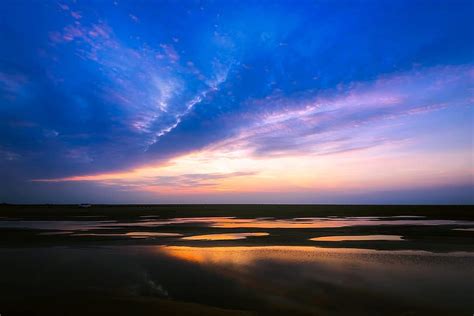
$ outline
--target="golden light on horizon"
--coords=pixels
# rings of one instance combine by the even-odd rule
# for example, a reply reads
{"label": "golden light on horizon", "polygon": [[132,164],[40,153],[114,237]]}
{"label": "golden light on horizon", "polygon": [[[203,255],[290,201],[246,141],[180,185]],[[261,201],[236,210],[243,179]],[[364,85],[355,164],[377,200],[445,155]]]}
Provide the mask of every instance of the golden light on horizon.
{"label": "golden light on horizon", "polygon": [[[379,189],[396,188],[408,185],[412,187],[470,181],[474,173],[466,174],[471,164],[465,153],[455,152],[442,153],[435,156],[422,153],[401,154],[396,152],[400,144],[387,144],[382,146],[346,153],[336,153],[329,155],[318,155],[311,152],[280,156],[259,157],[244,149],[227,150],[219,147],[195,152],[178,157],[165,163],[153,164],[121,172],[79,176],[56,179],[42,179],[33,181],[57,182],[70,181],[90,181],[112,186],[118,186],[125,190],[172,194],[191,194],[238,192],[298,192]],[[445,161],[452,161],[447,171]],[[414,165],[413,160],[424,162]],[[439,169],[439,173],[432,172]]]}

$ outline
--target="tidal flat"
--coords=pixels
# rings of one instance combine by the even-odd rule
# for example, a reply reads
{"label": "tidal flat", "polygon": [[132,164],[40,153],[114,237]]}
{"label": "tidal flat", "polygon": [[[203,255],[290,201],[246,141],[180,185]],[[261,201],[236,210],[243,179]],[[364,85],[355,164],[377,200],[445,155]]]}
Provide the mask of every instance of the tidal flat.
{"label": "tidal flat", "polygon": [[474,311],[474,211],[468,206],[231,205],[96,205],[86,208],[73,205],[1,205],[0,210],[0,314],[9,315],[250,315],[471,315]]}

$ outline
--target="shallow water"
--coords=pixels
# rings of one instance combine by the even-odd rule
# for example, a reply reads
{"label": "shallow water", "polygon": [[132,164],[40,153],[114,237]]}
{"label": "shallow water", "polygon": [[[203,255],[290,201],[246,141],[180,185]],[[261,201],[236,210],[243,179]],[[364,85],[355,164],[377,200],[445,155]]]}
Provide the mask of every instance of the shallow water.
{"label": "shallow water", "polygon": [[352,236],[346,235],[342,235],[340,236],[328,236],[312,238],[309,240],[316,241],[370,241],[398,241],[402,240],[402,236],[392,235],[364,235]]}
{"label": "shallow water", "polygon": [[246,247],[131,246],[120,247],[0,249],[1,301],[22,297],[30,299],[38,295],[56,297],[71,296],[80,301],[77,293],[102,297],[115,296],[161,298],[190,302],[230,309],[256,311],[261,314],[283,314],[364,315],[426,313],[433,311],[453,315],[469,312],[474,308],[474,253],[435,254],[421,251],[383,251],[352,249],[327,249],[315,247],[280,246]]}
{"label": "shallow water", "polygon": [[49,221],[45,220],[0,220],[0,228],[17,228],[69,230],[112,229],[124,227],[153,227],[168,226],[193,225],[217,228],[331,228],[361,226],[409,226],[413,225],[428,226],[456,225],[463,226],[474,226],[474,221],[456,220],[423,219],[423,217],[413,216],[369,217],[327,217],[276,219],[267,217],[263,218],[210,217],[196,217],[161,219],[157,220],[149,216],[144,219],[142,215],[138,220],[123,221],[109,220],[94,221],[88,220],[53,220]]}
{"label": "shallow water", "polygon": [[474,228],[456,228],[458,229],[454,229],[452,230],[461,231],[470,231],[474,232]]}
{"label": "shallow water", "polygon": [[[474,256],[471,233],[474,221],[440,220],[411,216],[371,217],[316,217],[277,219],[268,217],[252,218],[222,217],[194,217],[165,219],[149,215],[127,219],[93,220],[86,218],[79,220],[44,220],[0,219],[0,230],[6,238],[0,251],[0,306],[30,306],[32,302],[49,300],[52,308],[57,301],[81,303],[83,299],[93,297],[103,301],[110,298],[144,299],[163,299],[175,302],[189,302],[226,309],[237,309],[265,315],[457,315],[470,314],[474,309]],[[111,303],[107,310],[113,313],[115,306]]]}
{"label": "shallow water", "polygon": [[221,234],[215,234],[199,235],[184,237],[181,239],[186,240],[236,240],[245,239],[248,237],[260,237],[267,236],[270,234],[263,232],[257,232],[255,233],[243,233]]}
{"label": "shallow water", "polygon": [[171,233],[149,232],[128,232],[126,233],[76,233],[71,235],[73,236],[77,236],[88,237],[92,236],[105,237],[120,237],[141,238],[145,238],[166,237],[178,237],[183,235],[179,233]]}

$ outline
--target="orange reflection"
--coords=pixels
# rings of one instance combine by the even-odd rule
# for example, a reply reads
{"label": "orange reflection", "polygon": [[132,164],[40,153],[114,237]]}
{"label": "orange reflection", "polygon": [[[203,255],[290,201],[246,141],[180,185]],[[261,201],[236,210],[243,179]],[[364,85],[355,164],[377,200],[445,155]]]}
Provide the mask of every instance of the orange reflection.
{"label": "orange reflection", "polygon": [[130,232],[126,233],[78,233],[71,235],[74,236],[83,236],[88,237],[86,236],[92,237],[90,236],[99,237],[127,237],[139,239],[143,238],[160,237],[175,237],[182,236],[182,234],[178,233],[170,233],[150,232]]}
{"label": "orange reflection", "polygon": [[269,234],[265,232],[258,232],[256,233],[242,233],[220,234],[214,234],[200,235],[184,237],[181,239],[186,240],[236,240],[245,239],[248,237],[253,237],[268,236]]}
{"label": "orange reflection", "polygon": [[391,225],[434,225],[472,225],[472,221],[442,220],[392,219],[384,220],[381,216],[379,219],[366,217],[353,217],[349,218],[317,218],[273,219],[255,218],[257,219],[234,219],[223,221],[217,220],[210,226],[217,228],[261,228],[265,229],[272,228],[334,228],[352,226],[368,226]]}
{"label": "orange reflection", "polygon": [[194,224],[208,226],[216,228],[260,228],[264,229],[275,228],[332,228],[352,226],[368,226],[391,225],[473,225],[473,221],[449,220],[408,219],[404,219],[383,217],[357,217],[335,218],[308,218],[276,219],[266,217],[264,218],[246,218],[224,217],[189,217],[187,218],[177,218],[154,220],[147,219],[137,222],[121,223],[104,223],[96,226],[99,227],[116,227],[135,226],[150,227],[180,224]]}
{"label": "orange reflection", "polygon": [[182,234],[178,233],[169,233],[151,232],[129,232],[124,235],[134,238],[138,238],[157,237],[175,237],[182,236]]}
{"label": "orange reflection", "polygon": [[312,238],[309,240],[314,241],[400,241],[402,240],[402,236],[394,235],[367,235],[351,236],[345,235],[347,236],[328,236]]}
{"label": "orange reflection", "polygon": [[[349,248],[326,248],[310,246],[258,246],[214,247],[167,246],[158,246],[156,249],[160,252],[178,259],[205,265],[218,265],[227,268],[234,266],[248,266],[261,261],[277,261],[291,263],[312,263],[320,262],[335,268],[339,265],[353,265],[355,260],[360,260],[361,256],[369,254],[404,255],[446,256],[446,254],[431,253],[426,251],[410,250],[390,251]],[[473,257],[474,254],[470,252],[451,252],[448,256],[466,256]],[[363,265],[365,266],[369,263],[364,260]]]}
{"label": "orange reflection", "polygon": [[211,225],[212,227],[219,228],[329,228],[349,226],[356,225],[360,223],[352,220],[346,220],[348,221],[340,220],[321,220],[317,219],[301,220],[292,220],[294,219],[284,220],[248,219],[233,219],[235,220],[224,222],[217,222]]}
{"label": "orange reflection", "polygon": [[321,258],[321,254],[328,253],[344,253],[348,254],[365,253],[375,252],[376,251],[361,249],[330,249],[308,246],[259,246],[251,247],[247,246],[225,247],[200,247],[178,246],[160,246],[159,250],[170,256],[183,260],[201,264],[234,265],[249,265],[258,260],[275,260],[291,262],[310,262]]}

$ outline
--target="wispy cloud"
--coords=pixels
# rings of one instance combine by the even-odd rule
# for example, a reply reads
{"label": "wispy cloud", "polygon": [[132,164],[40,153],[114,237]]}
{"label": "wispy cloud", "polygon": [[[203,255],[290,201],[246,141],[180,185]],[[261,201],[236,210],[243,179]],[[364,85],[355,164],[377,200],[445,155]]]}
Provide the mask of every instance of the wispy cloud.
{"label": "wispy cloud", "polygon": [[[26,191],[29,196],[55,195],[50,188],[81,188],[66,195],[81,199],[81,191],[105,196],[117,188],[119,196],[168,196],[176,189],[180,194],[228,192],[322,192],[326,190],[354,191],[382,187],[387,190],[437,184],[441,187],[472,182],[472,143],[473,81],[472,44],[464,39],[473,37],[472,14],[466,3],[453,6],[448,3],[427,7],[394,2],[369,5],[353,2],[343,6],[334,2],[301,2],[274,1],[271,6],[250,4],[246,1],[197,3],[168,2],[160,4],[150,1],[137,6],[127,2],[48,2],[2,1],[0,5],[2,32],[0,39],[0,171],[10,177],[5,181],[26,184],[27,189],[15,184],[0,192],[5,201]],[[28,179],[45,179],[45,182],[29,182]]]}
{"label": "wispy cloud", "polygon": [[[348,87],[326,92],[292,97],[276,97],[251,101],[262,109],[256,114],[255,119],[242,122],[234,136],[212,144],[201,150],[172,158],[168,161],[122,172],[38,180],[49,182],[78,181],[91,181],[128,190],[143,190],[156,192],[177,191],[198,192],[203,191],[264,190],[324,188],[337,186],[354,189],[358,187],[358,177],[364,174],[364,181],[372,186],[397,185],[409,180],[413,184],[427,180],[436,183],[466,181],[465,156],[463,152],[451,152],[444,159],[457,162],[462,168],[450,168],[439,174],[430,174],[431,170],[441,169],[440,161],[423,152],[414,152],[409,155],[399,156],[398,151],[404,152],[411,146],[416,146],[417,135],[404,131],[405,123],[414,115],[426,115],[443,109],[470,106],[468,92],[472,71],[471,67],[443,67],[385,77],[373,82],[352,84]],[[415,170],[411,165],[413,160],[424,160],[425,167]],[[392,166],[393,170],[388,169],[382,173],[384,166]],[[193,173],[199,169],[202,173]]]}
{"label": "wispy cloud", "polygon": [[115,104],[121,108],[127,115],[120,118],[124,124],[130,127],[130,134],[137,133],[141,136],[138,141],[142,142],[142,151],[145,151],[159,139],[173,130],[182,122],[183,118],[191,112],[195,106],[204,100],[211,91],[215,91],[226,79],[228,70],[231,65],[222,65],[212,77],[207,78],[202,75],[195,65],[190,69],[188,63],[180,63],[181,59],[174,45],[167,43],[162,43],[153,48],[145,44],[138,47],[132,47],[121,40],[107,23],[100,21],[85,23],[76,20],[59,32],[51,32],[50,37],[52,45],[72,45],[77,57],[99,64],[106,79],[99,85],[100,97],[104,102]]}
{"label": "wispy cloud", "polygon": [[33,180],[33,182],[48,182],[52,183],[63,182],[75,182],[79,181],[84,182],[95,182],[125,190],[132,190],[162,192],[176,192],[180,191],[197,192],[204,190],[212,190],[217,188],[221,181],[235,180],[240,177],[249,177],[257,175],[258,172],[240,171],[224,173],[220,172],[183,174],[171,173],[176,175],[156,175],[159,174],[170,174],[166,167],[146,168],[139,170],[118,174],[102,174],[90,176],[82,176],[66,178],[52,179],[41,179]]}
{"label": "wispy cloud", "polygon": [[248,125],[242,125],[238,134],[216,145],[221,146],[252,149],[255,155],[269,155],[302,152],[310,152],[323,154],[373,146],[391,141],[400,141],[413,135],[395,132],[389,127],[399,124],[412,115],[420,115],[453,107],[472,106],[471,83],[474,79],[472,66],[454,66],[415,70],[410,72],[385,76],[373,82],[353,83],[330,91],[308,93],[288,97],[274,96],[250,102],[249,107],[258,111]]}

